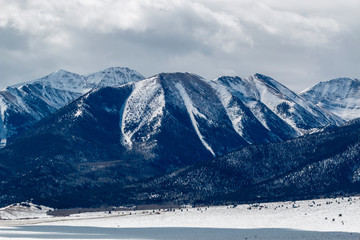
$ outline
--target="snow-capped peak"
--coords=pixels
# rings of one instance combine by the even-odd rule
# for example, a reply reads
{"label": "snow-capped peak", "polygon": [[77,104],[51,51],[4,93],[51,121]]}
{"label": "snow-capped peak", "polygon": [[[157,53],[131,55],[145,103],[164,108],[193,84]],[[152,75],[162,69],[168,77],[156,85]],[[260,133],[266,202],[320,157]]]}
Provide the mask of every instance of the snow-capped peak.
{"label": "snow-capped peak", "polygon": [[338,78],[325,82],[321,82],[317,84],[310,88],[304,90],[299,94],[307,100],[337,115],[346,120],[349,120],[360,117],[360,80],[356,79],[346,78]]}
{"label": "snow-capped peak", "polygon": [[81,75],[74,73],[61,69],[54,72],[42,78],[38,79],[28,82],[17,84],[10,87],[17,88],[25,85],[34,84],[39,84],[61,90],[64,90],[84,94],[95,88],[101,87],[112,86],[119,86],[126,83],[141,80],[145,77],[136,71],[125,67],[112,67],[101,71],[85,75]]}
{"label": "snow-capped peak", "polygon": [[128,69],[130,68],[120,67],[112,67],[102,71],[86,75],[85,78],[86,84],[86,88],[102,87],[109,86],[118,86],[129,82],[136,81],[144,79],[144,78],[141,74],[134,70]]}

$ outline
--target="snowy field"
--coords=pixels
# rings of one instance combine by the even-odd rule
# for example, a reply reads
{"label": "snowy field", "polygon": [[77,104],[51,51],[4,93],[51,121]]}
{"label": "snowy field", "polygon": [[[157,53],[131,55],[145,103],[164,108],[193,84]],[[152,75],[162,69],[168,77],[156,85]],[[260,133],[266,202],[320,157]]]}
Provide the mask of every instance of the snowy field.
{"label": "snowy field", "polygon": [[352,239],[360,240],[360,197],[347,198],[342,198],[292,202],[282,202],[247,205],[210,207],[194,208],[189,207],[180,209],[164,210],[152,210],[108,212],[85,213],[71,215],[67,217],[58,217],[44,216],[40,211],[37,219],[34,213],[29,213],[30,219],[15,220],[13,216],[10,220],[0,220],[0,239],[91,239],[197,239],[255,239],[259,240],[286,239]]}

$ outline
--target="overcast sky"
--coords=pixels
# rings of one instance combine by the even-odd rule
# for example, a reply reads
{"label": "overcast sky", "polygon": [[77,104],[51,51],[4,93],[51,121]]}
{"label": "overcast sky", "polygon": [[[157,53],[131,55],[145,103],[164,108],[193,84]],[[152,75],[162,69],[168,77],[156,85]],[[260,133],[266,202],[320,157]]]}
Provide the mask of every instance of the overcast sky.
{"label": "overcast sky", "polygon": [[303,0],[265,0],[261,1],[249,0],[122,0],[63,0],[59,1],[41,0],[0,0],[0,89],[13,84],[38,78],[60,69],[83,74],[94,72],[113,66],[124,66],[137,70],[147,77],[162,72],[193,72],[210,79],[223,75],[236,75],[243,77],[256,73],[262,73],[270,76],[297,92],[318,82],[338,77],[360,78],[360,0],[329,0],[325,1]]}

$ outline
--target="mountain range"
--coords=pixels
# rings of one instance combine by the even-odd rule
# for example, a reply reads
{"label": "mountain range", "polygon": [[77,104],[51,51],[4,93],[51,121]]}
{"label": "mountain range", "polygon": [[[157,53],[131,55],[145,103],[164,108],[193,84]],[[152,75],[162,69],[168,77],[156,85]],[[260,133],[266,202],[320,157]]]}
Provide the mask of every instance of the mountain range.
{"label": "mountain range", "polygon": [[[324,94],[323,101],[315,97],[317,92],[323,92],[319,86],[304,91],[299,95],[267,76],[256,74],[246,78],[224,76],[213,80],[207,80],[195,74],[185,73],[162,73],[146,79],[140,74],[127,68],[111,68],[97,73],[83,76],[61,70],[38,80],[10,87],[0,92],[1,114],[0,131],[4,148],[0,150],[0,205],[32,199],[38,203],[58,207],[77,207],[146,202],[251,200],[263,195],[262,199],[300,197],[287,189],[298,189],[304,192],[303,196],[339,192],[341,187],[325,188],[326,180],[332,175],[336,184],[357,186],[358,163],[354,151],[358,140],[356,136],[357,122],[342,126],[349,118],[341,117],[327,105],[319,102],[331,101],[332,94]],[[342,167],[349,168],[350,162],[354,165],[344,173],[348,182],[331,170]],[[356,97],[356,91],[351,86],[346,90],[354,94],[342,94],[343,98]],[[323,169],[324,175],[311,175],[308,169]],[[306,177],[317,186],[313,188],[307,184],[299,184]],[[336,167],[329,169],[322,165],[329,162]],[[338,156],[346,155],[353,156],[347,160]],[[331,162],[329,158],[341,159]],[[245,197],[243,189],[249,194]]]}

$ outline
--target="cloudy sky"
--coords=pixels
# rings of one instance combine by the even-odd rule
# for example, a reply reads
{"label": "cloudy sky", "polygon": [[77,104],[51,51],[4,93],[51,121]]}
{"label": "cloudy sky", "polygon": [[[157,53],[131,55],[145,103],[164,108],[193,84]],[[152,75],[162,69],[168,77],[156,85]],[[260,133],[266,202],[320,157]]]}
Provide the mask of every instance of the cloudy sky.
{"label": "cloudy sky", "polygon": [[329,0],[325,1],[303,0],[265,0],[261,1],[247,0],[104,0],[64,0],[60,1],[38,0],[0,0],[0,88],[16,83],[35,79],[62,68],[82,75],[114,66],[124,66],[135,69],[147,77],[160,72],[186,71],[196,73],[208,79],[213,79],[220,75],[236,75],[244,77],[258,72],[271,76],[295,91],[299,91],[316,83],[338,77],[360,78],[360,0]]}

